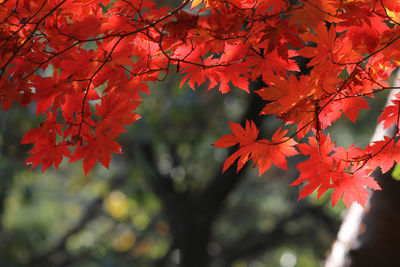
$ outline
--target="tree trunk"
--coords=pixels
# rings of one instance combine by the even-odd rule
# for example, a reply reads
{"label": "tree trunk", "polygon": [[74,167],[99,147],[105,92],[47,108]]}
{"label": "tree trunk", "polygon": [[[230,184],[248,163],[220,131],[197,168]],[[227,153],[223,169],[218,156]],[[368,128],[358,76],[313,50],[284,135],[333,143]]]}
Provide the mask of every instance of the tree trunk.
{"label": "tree trunk", "polygon": [[374,193],[370,200],[370,209],[365,211],[360,230],[359,241],[359,246],[349,251],[349,266],[351,267],[400,266],[400,257],[399,253],[400,245],[400,182],[392,178],[390,171],[383,175],[380,171],[376,171],[376,177],[383,191],[378,191]]}
{"label": "tree trunk", "polygon": [[209,256],[207,252],[207,245],[209,241],[212,220],[207,216],[207,212],[201,209],[200,203],[194,202],[187,198],[188,202],[178,204],[177,210],[171,212],[175,214],[170,214],[171,229],[174,237],[174,246],[176,250],[172,252],[172,259],[182,267],[202,267],[209,266]]}

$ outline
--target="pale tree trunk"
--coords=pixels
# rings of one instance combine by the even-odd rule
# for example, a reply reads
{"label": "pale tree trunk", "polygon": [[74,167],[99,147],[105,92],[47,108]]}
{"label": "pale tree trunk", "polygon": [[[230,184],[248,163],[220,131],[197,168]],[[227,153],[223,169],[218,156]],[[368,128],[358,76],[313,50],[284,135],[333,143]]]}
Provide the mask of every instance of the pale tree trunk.
{"label": "pale tree trunk", "polygon": [[359,245],[350,251],[349,256],[350,261],[348,266],[353,267],[386,266],[400,267],[400,182],[393,179],[390,172],[383,175],[379,172],[377,172],[378,181],[382,187],[382,191],[374,193],[370,200],[370,209],[365,212],[362,222],[361,230],[366,230],[360,234],[358,240]]}
{"label": "pale tree trunk", "polygon": [[[371,192],[371,196],[364,211],[359,204],[352,204],[344,218],[342,225],[339,230],[337,238],[325,263],[324,267],[375,267],[377,266],[392,267],[400,266],[400,183],[392,178],[390,170],[385,174],[381,174],[380,170],[376,170],[373,175],[382,188],[382,191]],[[378,124],[371,141],[383,140],[383,136],[393,136],[394,129],[388,129],[384,130],[382,124]],[[392,104],[391,101],[399,90],[397,89],[392,91],[388,97],[386,105]]]}

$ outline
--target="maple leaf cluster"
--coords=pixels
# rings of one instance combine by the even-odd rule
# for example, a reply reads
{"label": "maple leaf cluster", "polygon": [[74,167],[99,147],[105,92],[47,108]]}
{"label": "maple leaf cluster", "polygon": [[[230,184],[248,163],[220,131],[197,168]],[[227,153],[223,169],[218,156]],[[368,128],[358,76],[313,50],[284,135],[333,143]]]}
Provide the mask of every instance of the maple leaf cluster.
{"label": "maple leaf cluster", "polygon": [[[309,155],[308,159],[297,165],[300,175],[293,185],[304,185],[300,194],[300,199],[317,190],[318,196],[333,188],[332,202],[336,203],[342,196],[347,207],[353,200],[364,206],[368,197],[367,187],[378,190],[380,186],[369,176],[376,167],[381,167],[383,172],[388,171],[395,162],[399,162],[398,128],[400,95],[382,112],[380,120],[386,128],[395,126],[395,135],[373,143],[364,149],[352,146],[348,148],[336,147],[325,130],[343,115],[356,122],[360,109],[369,109],[367,98],[373,98],[375,93],[395,88],[388,84],[389,77],[400,64],[400,2],[388,0],[304,0],[300,1],[276,0],[184,0],[176,9],[158,8],[154,0],[38,0],[0,0],[0,104],[6,111],[16,102],[22,105],[36,104],[36,115],[45,113],[47,119],[38,127],[27,132],[21,143],[33,143],[27,163],[35,167],[41,164],[43,171],[53,165],[57,168],[65,156],[72,162],[82,159],[85,173],[89,172],[98,161],[108,168],[112,153],[121,153],[121,147],[114,138],[126,131],[124,127],[140,119],[135,111],[141,102],[140,92],[149,93],[148,83],[163,81],[174,70],[182,75],[181,85],[186,83],[194,90],[201,85],[208,89],[219,88],[220,93],[229,93],[232,85],[250,93],[256,93],[267,102],[260,115],[273,114],[287,125],[296,125],[296,133],[287,137],[288,130],[279,128],[270,139],[258,139],[258,128],[251,120],[243,127],[235,122],[230,124],[232,134],[224,136],[213,145],[224,148],[239,144],[238,150],[225,160],[224,171],[238,159],[238,171],[251,159],[261,174],[274,165],[287,169],[286,158],[298,154]],[[309,75],[302,74],[294,57],[308,58]],[[249,81],[261,79],[267,86],[254,92],[249,92]]]}

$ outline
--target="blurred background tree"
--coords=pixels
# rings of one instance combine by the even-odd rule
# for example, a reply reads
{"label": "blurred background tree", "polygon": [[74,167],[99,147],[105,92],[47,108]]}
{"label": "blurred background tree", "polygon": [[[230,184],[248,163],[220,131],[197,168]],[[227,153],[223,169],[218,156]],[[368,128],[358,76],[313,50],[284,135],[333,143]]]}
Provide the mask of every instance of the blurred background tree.
{"label": "blurred background tree", "polygon": [[[252,118],[263,129],[261,134],[268,135],[280,123],[272,117],[257,117],[263,103],[258,97],[233,88],[229,95],[222,95],[216,90],[207,92],[201,88],[194,92],[187,88],[179,88],[180,78],[177,74],[152,87],[151,96],[143,95],[143,103],[138,111],[143,119],[131,126],[120,139],[124,149],[124,155],[114,157],[109,171],[99,166],[85,177],[79,163],[63,164],[59,171],[50,169],[44,173],[23,166],[29,146],[18,145],[24,133],[44,118],[34,116],[34,105],[23,109],[16,107],[7,112],[0,112],[0,266],[74,266],[78,267],[103,266],[166,266],[203,267],[208,266],[259,267],[263,266],[302,267],[320,266],[337,232],[343,207],[341,203],[332,209],[326,194],[318,201],[314,196],[297,203],[298,189],[287,187],[298,176],[294,166],[301,158],[296,156],[290,161],[289,171],[274,168],[259,178],[257,170],[245,169],[237,173],[234,167],[221,174],[222,164],[230,152],[215,148],[211,144],[228,131],[228,120],[243,123],[244,118]],[[365,113],[361,117],[362,122],[356,130],[347,120],[338,124],[334,130],[334,136],[340,144],[350,144],[351,136],[358,136],[358,142],[366,144],[375,126],[375,120]],[[171,5],[171,1],[162,1],[161,5]],[[253,83],[253,89],[260,88],[259,84]]]}

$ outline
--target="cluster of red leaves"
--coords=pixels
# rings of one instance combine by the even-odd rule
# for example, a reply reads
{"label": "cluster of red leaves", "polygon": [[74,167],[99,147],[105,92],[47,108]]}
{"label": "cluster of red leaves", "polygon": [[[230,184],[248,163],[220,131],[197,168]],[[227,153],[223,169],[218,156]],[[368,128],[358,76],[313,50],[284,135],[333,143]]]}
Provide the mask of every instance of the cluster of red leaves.
{"label": "cluster of red leaves", "polygon": [[[223,148],[239,144],[239,150],[229,157],[224,164],[224,171],[238,158],[238,171],[251,158],[262,174],[273,164],[286,169],[286,158],[299,153],[310,157],[297,166],[302,175],[292,184],[305,184],[299,197],[304,197],[317,189],[319,196],[331,187],[333,191],[332,199],[334,204],[342,195],[347,206],[353,200],[364,206],[368,195],[365,186],[375,189],[380,188],[369,176],[372,170],[379,166],[386,172],[398,158],[399,146],[393,136],[372,144],[365,149],[336,147],[322,132],[344,114],[352,121],[356,121],[360,109],[368,109],[367,97],[372,98],[376,92],[393,88],[388,85],[389,76],[400,63],[400,5],[397,1],[383,0],[301,0],[294,4],[287,0],[184,0],[176,9],[158,8],[153,0],[38,0],[0,0],[0,103],[3,109],[9,109],[15,101],[24,106],[36,101],[36,114],[46,113],[47,119],[40,126],[27,132],[21,143],[35,143],[27,162],[35,167],[41,164],[43,171],[54,164],[57,169],[64,156],[73,161],[83,159],[85,173],[91,170],[97,161],[108,168],[112,152],[121,153],[121,147],[114,139],[140,117],[134,112],[141,101],[139,92],[148,92],[148,83],[162,81],[173,69],[183,75],[182,84],[187,83],[193,90],[201,84],[209,89],[216,87],[223,93],[228,93],[232,85],[248,92],[249,81],[261,78],[267,87],[255,92],[268,103],[261,114],[273,114],[288,124],[297,124],[297,133],[286,137],[287,130],[278,129],[270,140],[257,140],[258,130],[253,122],[247,122],[245,128],[231,122],[232,135],[224,136],[214,144]],[[386,127],[398,126],[400,95],[398,100],[384,110],[381,117]],[[308,65],[312,69],[309,75],[294,76],[300,70],[293,57],[300,56],[311,59]],[[310,131],[316,136],[303,141]]]}

